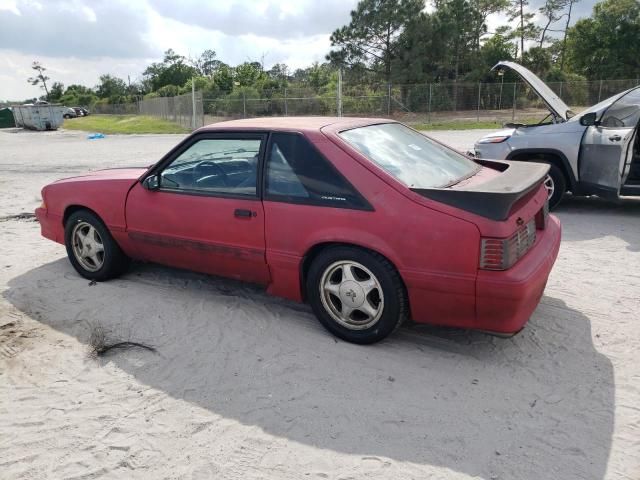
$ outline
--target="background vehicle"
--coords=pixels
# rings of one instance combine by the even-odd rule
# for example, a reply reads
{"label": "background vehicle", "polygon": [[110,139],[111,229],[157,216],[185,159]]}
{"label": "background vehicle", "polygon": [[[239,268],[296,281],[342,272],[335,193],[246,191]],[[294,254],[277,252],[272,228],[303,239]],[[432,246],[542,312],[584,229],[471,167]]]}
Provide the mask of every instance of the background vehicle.
{"label": "background vehicle", "polygon": [[76,113],[78,117],[84,116],[88,116],[89,115],[89,111],[86,109],[82,107],[72,107],[73,109]]}
{"label": "background vehicle", "polygon": [[409,317],[416,321],[513,334],[522,328],[537,305],[560,246],[560,225],[548,212],[543,180],[548,170],[546,165],[473,160],[401,124],[387,120],[290,117],[254,119],[219,123],[196,131],[152,167],[100,171],[50,184],[42,190],[44,205],[36,211],[44,236],[66,245],[71,264],[84,278],[106,280],[124,272],[132,258],[263,284],[269,293],[298,301],[308,301],[322,324],[335,335],[356,343],[372,343],[387,336]]}
{"label": "background vehicle", "polygon": [[78,116],[74,108],[65,107],[63,114],[63,117],[66,119],[75,118]]}
{"label": "background vehicle", "polygon": [[621,196],[640,195],[640,143],[638,132],[640,121],[640,87],[633,88],[607,99],[576,115],[569,108],[545,83],[526,68],[516,63],[503,61],[497,64],[494,68],[512,69],[520,75],[542,99],[550,110],[550,121],[531,125],[507,125],[505,129],[489,134],[475,143],[475,155],[480,158],[543,162],[551,166],[546,182],[552,207],[558,204],[567,190],[576,195],[596,195],[610,199],[617,199]]}

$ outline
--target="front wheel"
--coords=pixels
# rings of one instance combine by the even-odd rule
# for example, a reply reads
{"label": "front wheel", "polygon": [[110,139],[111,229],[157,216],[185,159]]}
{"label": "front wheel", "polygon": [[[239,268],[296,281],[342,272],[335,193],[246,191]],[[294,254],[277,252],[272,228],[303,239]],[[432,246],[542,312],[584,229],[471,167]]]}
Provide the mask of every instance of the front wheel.
{"label": "front wheel", "polygon": [[306,282],[307,296],[316,316],[326,329],[335,335],[347,341],[360,344],[370,344],[383,339],[395,330],[407,317],[408,305],[405,289],[398,273],[391,263],[380,255],[352,247],[334,247],[320,253],[314,260],[310,267]]}
{"label": "front wheel", "polygon": [[555,208],[561,201],[566,191],[566,180],[564,175],[560,168],[551,163],[548,163],[550,169],[544,180],[544,185],[547,191],[550,209]]}
{"label": "front wheel", "polygon": [[65,245],[70,262],[77,272],[86,279],[104,281],[122,274],[127,270],[130,261],[115,241],[106,227],[96,215],[86,210],[79,210],[70,216],[65,225]]}

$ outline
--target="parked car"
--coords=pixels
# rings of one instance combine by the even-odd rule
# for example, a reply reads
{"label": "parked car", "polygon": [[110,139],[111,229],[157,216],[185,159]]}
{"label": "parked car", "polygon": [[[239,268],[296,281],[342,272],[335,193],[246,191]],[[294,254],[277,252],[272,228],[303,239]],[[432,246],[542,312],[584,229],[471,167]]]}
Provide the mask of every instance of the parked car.
{"label": "parked car", "polygon": [[640,196],[640,142],[638,131],[640,120],[640,86],[628,90],[607,99],[576,115],[541,79],[524,67],[514,62],[504,61],[498,63],[493,69],[511,69],[521,76],[546,104],[550,112],[550,120],[531,125],[518,124],[490,134],[476,141],[474,154],[480,158],[543,162],[549,164],[550,170],[546,181],[551,207],[556,206],[568,190],[574,195],[595,195],[614,200],[622,196]]}
{"label": "parked car", "polygon": [[87,116],[89,115],[89,111],[86,109],[82,107],[72,107],[78,117]]}
{"label": "parked car", "polygon": [[76,112],[73,108],[66,107],[64,108],[63,117],[66,119],[75,118],[78,116]]}
{"label": "parked car", "polygon": [[512,334],[521,330],[538,304],[559,249],[561,225],[547,211],[547,194],[543,184],[549,166],[537,163],[473,160],[397,122],[384,119],[299,117],[236,120],[202,128],[188,137],[150,168],[109,169],[51,183],[42,189],[43,205],[35,211],[44,237],[65,244],[71,264],[84,278],[101,281],[123,274],[132,258],[266,285],[268,293],[310,303],[321,323],[336,336],[359,344],[382,340],[406,320]]}

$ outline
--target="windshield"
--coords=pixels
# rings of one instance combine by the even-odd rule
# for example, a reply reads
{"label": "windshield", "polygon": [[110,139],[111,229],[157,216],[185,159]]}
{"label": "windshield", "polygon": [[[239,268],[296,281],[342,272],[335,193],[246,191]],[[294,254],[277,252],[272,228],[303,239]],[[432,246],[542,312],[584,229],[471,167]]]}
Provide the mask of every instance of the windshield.
{"label": "windshield", "polygon": [[586,114],[594,112],[598,113],[602,111],[608,107],[616,101],[635,89],[634,88],[612,96],[594,105],[587,109],[580,112],[577,116],[572,118],[571,121],[579,121],[580,118]]}
{"label": "windshield", "polygon": [[640,88],[637,88],[625,94],[619,99],[614,102],[603,114],[600,120],[600,124],[605,127],[619,128],[630,127],[636,127],[640,120]]}
{"label": "windshield", "polygon": [[395,123],[390,123],[361,127],[341,132],[340,136],[369,159],[410,188],[427,188],[446,187],[474,174],[480,169],[479,165],[462,155],[431,140],[427,137],[401,124]]}

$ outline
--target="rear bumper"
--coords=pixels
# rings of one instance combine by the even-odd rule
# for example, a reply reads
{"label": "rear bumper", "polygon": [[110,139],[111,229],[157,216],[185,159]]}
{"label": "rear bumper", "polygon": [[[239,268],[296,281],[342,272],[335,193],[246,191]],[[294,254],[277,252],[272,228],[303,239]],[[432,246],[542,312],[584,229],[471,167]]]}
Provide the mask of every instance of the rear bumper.
{"label": "rear bumper", "polygon": [[546,230],[538,230],[536,242],[529,252],[507,271],[478,270],[476,275],[460,276],[456,277],[427,275],[423,272],[400,271],[407,286],[412,319],[416,322],[463,328],[476,329],[506,335],[516,333],[522,329],[537,306],[542,295],[549,275],[559,251],[561,235],[561,226],[556,217],[550,215]]}
{"label": "rear bumper", "polygon": [[537,306],[543,294],[547,280],[559,251],[561,236],[561,227],[557,218],[550,214],[547,228],[539,233],[536,243],[530,251],[512,268],[506,271],[493,271],[479,270],[476,282],[476,328],[499,333],[515,333],[522,329]]}
{"label": "rear bumper", "polygon": [[51,213],[43,208],[37,208],[35,211],[36,218],[40,224],[41,230],[41,235],[46,238],[62,244],[64,244],[64,231],[62,223],[62,217]]}

